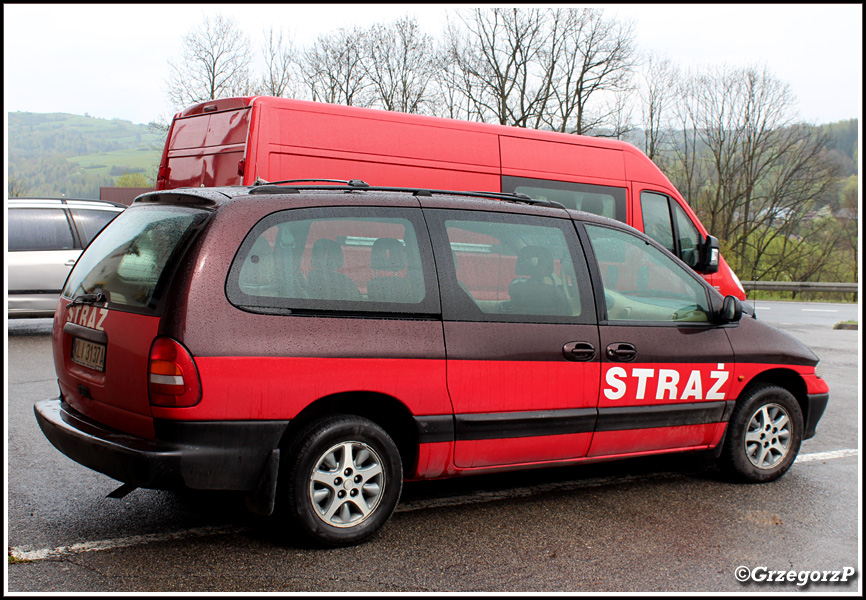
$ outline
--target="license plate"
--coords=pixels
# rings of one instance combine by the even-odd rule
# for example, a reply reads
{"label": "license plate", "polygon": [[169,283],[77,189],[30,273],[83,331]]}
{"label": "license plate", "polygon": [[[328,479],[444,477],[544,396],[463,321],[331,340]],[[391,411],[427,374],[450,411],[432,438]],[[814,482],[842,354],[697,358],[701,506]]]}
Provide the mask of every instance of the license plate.
{"label": "license plate", "polygon": [[105,345],[92,342],[82,339],[73,337],[72,342],[72,354],[71,359],[74,363],[99,371],[104,372],[105,358],[106,349]]}

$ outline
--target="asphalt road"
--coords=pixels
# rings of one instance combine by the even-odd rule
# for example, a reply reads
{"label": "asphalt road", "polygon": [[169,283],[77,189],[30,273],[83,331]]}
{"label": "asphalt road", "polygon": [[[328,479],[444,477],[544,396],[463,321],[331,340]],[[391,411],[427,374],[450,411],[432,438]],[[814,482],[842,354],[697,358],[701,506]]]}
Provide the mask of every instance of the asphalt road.
{"label": "asphalt road", "polygon": [[861,320],[859,304],[803,302],[765,301],[750,301],[746,303],[755,310],[759,319],[776,324],[790,325],[807,324],[823,326],[832,326],[839,322],[852,320],[857,321]]}
{"label": "asphalt road", "polygon": [[[832,330],[832,325],[781,325],[821,356],[832,399],[815,438],[804,442],[798,463],[781,480],[766,485],[734,485],[723,480],[702,456],[678,455],[406,485],[398,511],[380,535],[361,547],[316,551],[281,536],[273,520],[249,515],[237,495],[136,490],[121,500],[104,498],[119,483],[80,466],[60,454],[44,439],[32,415],[33,402],[56,394],[48,322],[10,322],[7,365],[7,544],[14,562],[7,564],[7,593],[108,592],[654,592],[855,592],[861,590],[859,428],[859,331]],[[738,567],[746,567],[752,581],[740,584],[736,577]],[[793,573],[793,582],[767,582],[770,570],[773,578]],[[800,575],[829,579],[798,586]],[[848,582],[831,582],[835,571]]]}

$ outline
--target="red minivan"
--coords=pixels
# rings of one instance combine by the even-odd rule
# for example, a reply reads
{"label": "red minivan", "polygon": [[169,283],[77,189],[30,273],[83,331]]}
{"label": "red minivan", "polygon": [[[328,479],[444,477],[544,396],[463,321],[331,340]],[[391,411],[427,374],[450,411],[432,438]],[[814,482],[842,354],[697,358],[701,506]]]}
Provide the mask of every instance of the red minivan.
{"label": "red minivan", "polygon": [[830,397],[814,353],[791,336],[753,318],[743,318],[739,299],[724,296],[657,242],[622,222],[520,195],[369,187],[355,180],[344,186],[276,185],[170,190],[142,195],[99,234],[80,257],[64,285],[53,325],[53,355],[60,393],[34,405],[38,423],[51,443],[72,459],[125,484],[114,497],[137,487],[240,491],[256,513],[283,515],[295,530],[317,542],[335,546],[361,542],[380,530],[396,507],[403,481],[579,463],[672,452],[711,451],[737,480],[774,481],[793,465],[802,441],[812,437]]}
{"label": "red minivan", "polygon": [[676,188],[646,155],[630,144],[614,140],[273,97],[261,96],[214,100],[190,106],[174,117],[159,167],[157,189],[242,185],[265,181],[356,178],[378,186],[405,186],[527,194],[531,197],[559,202],[563,206],[620,220],[649,235],[697,271],[722,294],[746,299],[742,284],[718,252],[718,241],[706,230]]}

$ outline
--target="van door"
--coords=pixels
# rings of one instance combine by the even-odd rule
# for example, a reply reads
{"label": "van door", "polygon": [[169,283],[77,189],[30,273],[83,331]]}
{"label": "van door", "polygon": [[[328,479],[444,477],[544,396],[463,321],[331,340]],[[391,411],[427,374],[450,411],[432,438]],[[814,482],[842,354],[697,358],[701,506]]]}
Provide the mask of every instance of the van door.
{"label": "van door", "polygon": [[[206,187],[242,184],[245,155],[250,123],[250,107],[217,110],[218,104],[207,104],[187,116],[178,117],[174,120],[160,169],[157,189],[172,189],[182,187]],[[204,112],[211,106],[215,107],[213,112]]]}
{"label": "van door", "polygon": [[562,460],[585,457],[594,428],[599,382],[598,330],[586,266],[571,220],[492,212],[426,210],[440,278],[447,364],[447,383],[455,414],[455,466],[465,468]]}
{"label": "van door", "polygon": [[724,328],[712,323],[709,291],[694,272],[671,259],[668,255],[642,238],[623,230],[587,223],[583,227],[594,256],[591,267],[602,284],[597,293],[600,314],[601,390],[598,421],[588,456],[603,456],[669,449],[704,448],[718,441],[736,398],[729,397],[734,369],[733,351]]}
{"label": "van door", "polygon": [[55,316],[53,354],[61,396],[73,409],[109,427],[146,438],[153,438],[154,432],[148,388],[150,381],[148,373],[152,345],[158,332],[166,291],[187,242],[209,215],[208,211],[186,206],[136,204],[113,220],[82,254],[66,281]]}

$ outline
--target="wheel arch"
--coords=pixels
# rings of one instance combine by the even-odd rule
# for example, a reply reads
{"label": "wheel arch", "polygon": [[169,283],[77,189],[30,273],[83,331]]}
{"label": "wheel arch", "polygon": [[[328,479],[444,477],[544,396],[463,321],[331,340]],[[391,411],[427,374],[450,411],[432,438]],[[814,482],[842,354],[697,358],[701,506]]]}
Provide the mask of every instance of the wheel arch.
{"label": "wheel arch", "polygon": [[403,465],[404,476],[409,476],[414,469],[417,460],[419,439],[416,424],[408,407],[396,398],[383,393],[364,391],[338,393],[320,398],[303,409],[288,425],[279,444],[280,448],[287,449],[297,437],[309,424],[327,417],[339,415],[353,415],[366,418],[381,426],[392,439],[398,448]]}
{"label": "wheel arch", "polygon": [[[779,386],[791,393],[797,401],[805,420],[809,412],[809,403],[806,383],[798,373],[790,369],[782,368],[774,368],[760,373],[753,377],[742,389],[736,399],[736,405],[742,404],[750,395],[755,387],[766,384]],[[726,426],[724,433],[712,451],[714,456],[718,457],[722,451],[730,429]]]}
{"label": "wheel arch", "polygon": [[737,398],[737,402],[748,396],[750,390],[757,385],[764,384],[776,385],[785,389],[793,395],[797,401],[804,416],[808,414],[808,395],[806,383],[803,379],[797,372],[790,369],[782,368],[774,368],[760,373],[753,378],[743,389]]}

